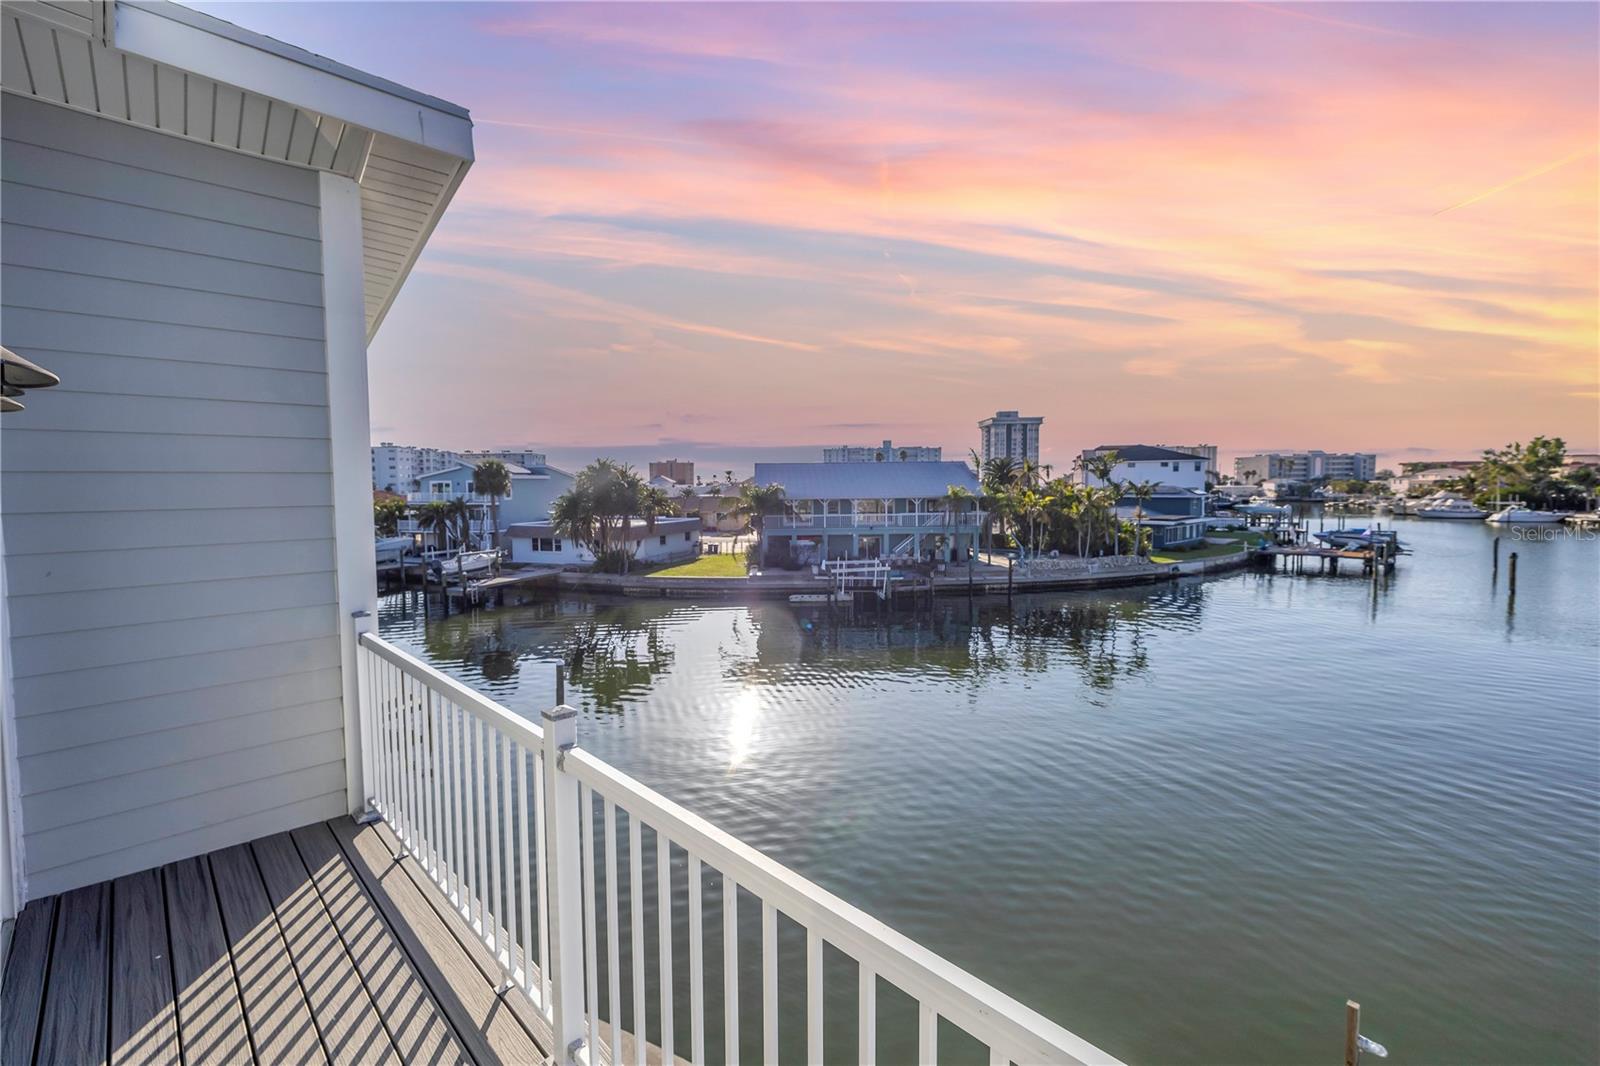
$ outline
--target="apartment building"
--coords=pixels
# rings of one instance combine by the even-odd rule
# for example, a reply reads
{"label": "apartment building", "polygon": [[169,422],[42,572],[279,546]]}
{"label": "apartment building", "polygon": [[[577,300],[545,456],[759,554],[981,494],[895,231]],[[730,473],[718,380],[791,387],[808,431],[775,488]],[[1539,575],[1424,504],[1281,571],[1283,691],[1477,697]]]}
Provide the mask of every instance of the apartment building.
{"label": "apartment building", "polygon": [[984,462],[997,457],[1009,458],[1020,464],[1026,461],[1038,465],[1040,456],[1039,435],[1043,420],[1043,416],[1021,416],[1017,410],[997,411],[994,416],[980,420],[978,424],[981,444],[980,453]]}
{"label": "apartment building", "polygon": [[1376,475],[1376,453],[1330,453],[1318,450],[1293,453],[1268,452],[1242,456],[1235,459],[1234,476],[1238,482],[1254,484],[1267,480],[1370,480]]}
{"label": "apartment building", "polygon": [[935,446],[895,446],[891,440],[885,440],[875,446],[843,446],[824,448],[823,461],[829,463],[897,462],[942,462],[942,448]]}

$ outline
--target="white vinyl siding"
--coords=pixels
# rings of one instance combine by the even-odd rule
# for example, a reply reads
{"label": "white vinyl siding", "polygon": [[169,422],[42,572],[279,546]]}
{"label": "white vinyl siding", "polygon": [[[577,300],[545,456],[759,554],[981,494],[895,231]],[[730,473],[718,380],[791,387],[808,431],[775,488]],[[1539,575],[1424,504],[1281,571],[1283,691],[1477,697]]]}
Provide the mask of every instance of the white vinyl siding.
{"label": "white vinyl siding", "polygon": [[338,814],[346,809],[317,174],[6,94],[3,107],[3,344],[61,374],[61,386],[28,394],[25,410],[0,422],[0,464],[26,873],[31,897],[52,893]]}

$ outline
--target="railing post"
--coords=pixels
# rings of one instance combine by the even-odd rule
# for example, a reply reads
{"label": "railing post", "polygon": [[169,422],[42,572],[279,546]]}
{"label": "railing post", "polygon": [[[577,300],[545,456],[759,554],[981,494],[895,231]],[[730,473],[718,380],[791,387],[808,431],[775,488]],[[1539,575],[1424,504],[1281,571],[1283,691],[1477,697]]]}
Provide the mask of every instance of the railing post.
{"label": "railing post", "polygon": [[563,766],[565,752],[576,746],[576,710],[563,704],[543,712],[543,751],[548,870],[541,872],[547,879],[552,1003],[553,1061],[558,1066],[570,1066],[581,1061],[594,1062],[593,1054],[578,1055],[585,1045],[584,967],[582,937],[584,900],[580,854],[579,783]]}
{"label": "railing post", "polygon": [[351,615],[355,652],[358,734],[353,743],[347,738],[347,757],[354,756],[359,769],[357,777],[359,806],[354,816],[363,825],[380,819],[374,802],[377,777],[376,764],[376,734],[373,681],[367,668],[368,657],[361,645],[362,636],[377,630],[377,619],[370,611],[358,610]]}

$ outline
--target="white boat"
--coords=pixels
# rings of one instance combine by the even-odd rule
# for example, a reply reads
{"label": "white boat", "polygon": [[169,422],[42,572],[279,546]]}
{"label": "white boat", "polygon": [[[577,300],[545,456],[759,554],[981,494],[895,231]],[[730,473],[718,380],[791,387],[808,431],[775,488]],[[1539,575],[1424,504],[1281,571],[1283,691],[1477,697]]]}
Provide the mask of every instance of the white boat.
{"label": "white boat", "polygon": [[454,581],[461,577],[470,578],[485,576],[489,573],[500,554],[496,549],[485,551],[467,551],[448,558],[434,559],[430,565],[430,570],[434,578],[446,581]]}
{"label": "white boat", "polygon": [[1462,496],[1452,493],[1442,492],[1430,497],[1414,512],[1416,517],[1427,519],[1484,519],[1490,513],[1478,507]]}
{"label": "white boat", "polygon": [[1249,503],[1236,505],[1234,509],[1234,513],[1250,515],[1287,515],[1292,513],[1292,508],[1286,505],[1280,505],[1264,502],[1258,496]]}
{"label": "white boat", "polygon": [[1562,512],[1537,510],[1518,504],[1511,504],[1486,517],[1487,522],[1495,524],[1557,524],[1563,522],[1567,516]]}
{"label": "white boat", "polygon": [[405,554],[411,550],[414,543],[412,538],[408,536],[399,536],[395,537],[378,538],[375,543],[375,554],[377,563],[381,564],[401,562]]}
{"label": "white boat", "polygon": [[1345,548],[1371,548],[1375,541],[1390,544],[1398,550],[1404,550],[1404,545],[1400,544],[1392,531],[1361,528],[1321,531],[1311,534],[1313,538],[1336,547]]}

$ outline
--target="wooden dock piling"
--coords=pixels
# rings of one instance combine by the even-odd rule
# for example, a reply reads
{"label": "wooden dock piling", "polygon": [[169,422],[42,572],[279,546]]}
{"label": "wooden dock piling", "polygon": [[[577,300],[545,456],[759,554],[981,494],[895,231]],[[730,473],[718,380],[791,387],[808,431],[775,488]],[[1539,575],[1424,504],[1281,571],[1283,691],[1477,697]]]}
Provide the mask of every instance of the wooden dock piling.
{"label": "wooden dock piling", "polygon": [[1355,1001],[1347,999],[1345,1015],[1345,1035],[1344,1066],[1358,1066],[1360,1054],[1359,1043],[1359,1029],[1360,1005]]}

